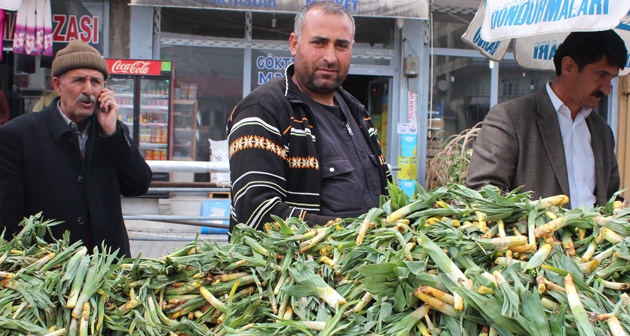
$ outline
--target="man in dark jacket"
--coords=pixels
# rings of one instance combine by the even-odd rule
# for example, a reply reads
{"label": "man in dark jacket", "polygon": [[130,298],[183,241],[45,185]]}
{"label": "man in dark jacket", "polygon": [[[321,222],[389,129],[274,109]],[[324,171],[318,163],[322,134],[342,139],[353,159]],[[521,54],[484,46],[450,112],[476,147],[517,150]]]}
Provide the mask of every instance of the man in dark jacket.
{"label": "man in dark jacket", "polygon": [[120,196],[136,196],[144,194],[149,189],[152,173],[130,136],[127,127],[117,120],[119,109],[112,92],[104,87],[108,74],[107,64],[97,50],[80,40],[74,40],[58,52],[52,64],[53,85],[59,97],[40,112],[26,114],[12,120],[0,128],[0,227],[6,229],[5,240],[21,230],[18,224],[23,218],[41,212],[45,218],[64,222],[51,228],[54,238],[59,238],[68,230],[72,241],[82,240],[89,250],[104,243],[114,251],[119,249],[119,255],[131,256],[128,238],[122,215]]}
{"label": "man in dark jacket", "polygon": [[285,78],[277,78],[258,88],[240,102],[231,115],[228,126],[232,197],[230,230],[239,222],[258,229],[270,220],[272,214],[283,218],[300,217],[312,224],[324,224],[334,218],[357,217],[378,206],[380,195],[387,194],[387,181],[391,177],[378,142],[376,131],[364,106],[340,87],[348,73],[354,40],[354,21],[345,8],[329,1],[306,4],[296,15],[294,32],[289,36],[290,50],[296,61],[286,71]]}

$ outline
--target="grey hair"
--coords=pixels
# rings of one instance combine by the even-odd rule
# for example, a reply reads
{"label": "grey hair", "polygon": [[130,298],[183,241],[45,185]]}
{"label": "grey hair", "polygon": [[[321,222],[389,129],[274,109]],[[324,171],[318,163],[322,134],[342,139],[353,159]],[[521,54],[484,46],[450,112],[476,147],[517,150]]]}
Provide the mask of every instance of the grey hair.
{"label": "grey hair", "polygon": [[302,28],[304,24],[306,14],[312,9],[318,9],[322,10],[324,14],[345,15],[349,17],[352,23],[353,31],[353,37],[356,29],[354,19],[351,14],[347,11],[345,7],[338,4],[332,1],[328,0],[315,0],[300,8],[300,9],[296,14],[294,24],[294,32],[298,39],[299,40],[301,38]]}

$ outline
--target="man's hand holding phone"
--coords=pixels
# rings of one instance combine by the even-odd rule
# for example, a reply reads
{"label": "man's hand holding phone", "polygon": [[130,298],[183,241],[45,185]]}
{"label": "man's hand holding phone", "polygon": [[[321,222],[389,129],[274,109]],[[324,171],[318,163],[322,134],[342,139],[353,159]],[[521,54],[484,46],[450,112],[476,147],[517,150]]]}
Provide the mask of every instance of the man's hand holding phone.
{"label": "man's hand holding phone", "polygon": [[98,100],[99,106],[97,110],[97,119],[103,130],[106,135],[110,135],[116,131],[116,125],[118,117],[119,111],[119,106],[115,100],[113,92],[110,89],[104,88],[101,92],[97,100]]}

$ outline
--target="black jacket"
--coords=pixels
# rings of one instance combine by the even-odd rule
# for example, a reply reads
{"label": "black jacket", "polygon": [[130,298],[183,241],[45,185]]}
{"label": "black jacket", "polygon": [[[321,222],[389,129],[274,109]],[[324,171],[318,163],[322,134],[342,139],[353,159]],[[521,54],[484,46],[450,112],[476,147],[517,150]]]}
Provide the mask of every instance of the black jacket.
{"label": "black jacket", "polygon": [[[237,223],[244,223],[255,228],[260,228],[263,224],[271,221],[270,213],[282,218],[299,217],[313,224],[324,224],[332,218],[318,215],[320,203],[321,173],[321,146],[317,139],[319,134],[313,114],[306,103],[300,99],[297,86],[289,80],[294,69],[290,66],[284,78],[275,78],[256,89],[235,107],[228,123],[228,133],[232,197],[230,232]],[[377,139],[377,133],[365,108],[345,90],[339,88],[338,92],[346,103],[378,161],[382,193],[387,194],[387,182],[391,177]]]}
{"label": "black jacket", "polygon": [[114,250],[120,249],[120,253],[130,257],[129,241],[122,215],[120,196],[138,196],[147,192],[151,181],[152,173],[133,141],[129,136],[127,127],[119,122],[117,132],[110,136],[103,136],[97,120],[93,118],[89,132],[85,164],[82,160],[76,137],[60,115],[57,106],[58,98],[41,112],[25,114],[0,127],[0,226],[7,228],[6,238],[19,231],[18,223],[24,218],[42,211],[44,218],[65,221],[60,225],[54,226],[52,230],[54,237],[60,239],[64,231],[70,231],[71,241],[83,240],[85,244],[88,233],[88,222],[91,229],[91,243],[100,247],[103,241]]}

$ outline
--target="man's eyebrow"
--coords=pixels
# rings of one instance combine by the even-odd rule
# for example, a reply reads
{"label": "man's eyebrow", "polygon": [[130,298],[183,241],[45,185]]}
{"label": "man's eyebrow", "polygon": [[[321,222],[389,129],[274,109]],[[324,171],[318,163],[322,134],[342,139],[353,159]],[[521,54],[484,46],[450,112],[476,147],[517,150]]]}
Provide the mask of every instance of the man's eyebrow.
{"label": "man's eyebrow", "polygon": [[[331,41],[331,39],[327,37],[323,36],[314,36],[310,39],[313,41]],[[338,43],[351,43],[351,41],[347,39],[336,39],[335,42]]]}
{"label": "man's eyebrow", "polygon": [[598,73],[612,76],[614,77],[618,75],[618,74],[616,75],[611,72],[607,70],[602,70],[598,71]]}

